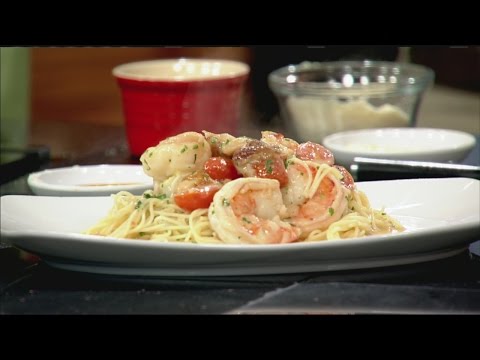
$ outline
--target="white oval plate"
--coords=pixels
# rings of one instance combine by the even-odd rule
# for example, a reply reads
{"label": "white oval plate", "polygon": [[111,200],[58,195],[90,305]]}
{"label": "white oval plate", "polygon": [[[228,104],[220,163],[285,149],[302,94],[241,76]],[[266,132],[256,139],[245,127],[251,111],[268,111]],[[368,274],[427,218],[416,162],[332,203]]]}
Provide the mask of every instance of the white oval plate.
{"label": "white oval plate", "polygon": [[444,129],[424,128],[378,128],[374,129],[355,130],[336,133],[325,137],[323,145],[332,151],[335,157],[335,162],[344,166],[352,165],[354,157],[364,157],[388,159],[445,162],[459,162],[465,158],[475,145],[476,140],[473,135],[460,131]]}
{"label": "white oval plate", "polygon": [[105,215],[114,203],[112,197],[86,197],[80,198],[9,195],[1,198],[1,240],[14,246],[39,255],[52,266],[74,271],[120,275],[162,276],[212,276],[292,273],[370,268],[414,263],[434,260],[454,255],[467,248],[468,244],[480,239],[480,180],[465,178],[444,178],[440,179],[419,179],[360,182],[356,185],[368,196],[374,209],[385,207],[386,212],[400,221],[407,228],[406,232],[352,239],[268,245],[200,245],[188,243],[166,243],[150,241],[132,240],[81,234]]}
{"label": "white oval plate", "polygon": [[78,165],[70,167],[50,169],[30,174],[28,178],[28,184],[35,195],[50,196],[106,196],[124,190],[140,196],[144,191],[153,188],[153,179],[143,172],[142,166],[138,165],[101,165],[81,166]]}

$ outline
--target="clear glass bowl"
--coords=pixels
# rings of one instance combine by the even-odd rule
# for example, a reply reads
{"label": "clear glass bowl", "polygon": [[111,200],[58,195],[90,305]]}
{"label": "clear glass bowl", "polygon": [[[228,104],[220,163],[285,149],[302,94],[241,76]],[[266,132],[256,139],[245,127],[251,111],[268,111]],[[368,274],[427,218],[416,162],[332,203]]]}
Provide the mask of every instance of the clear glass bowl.
{"label": "clear glass bowl", "polygon": [[421,65],[403,63],[370,61],[361,61],[305,62],[298,65],[290,65],[276,70],[269,74],[268,80],[270,88],[277,98],[284,127],[287,135],[300,141],[313,141],[321,143],[324,137],[335,132],[367,128],[401,127],[416,126],[416,118],[423,94],[434,82],[434,71]]}

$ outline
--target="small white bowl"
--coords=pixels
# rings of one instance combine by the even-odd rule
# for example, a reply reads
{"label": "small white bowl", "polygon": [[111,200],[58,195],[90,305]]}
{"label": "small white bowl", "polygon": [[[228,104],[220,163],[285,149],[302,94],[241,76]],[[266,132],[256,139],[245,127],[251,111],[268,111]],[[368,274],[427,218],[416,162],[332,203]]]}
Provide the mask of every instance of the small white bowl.
{"label": "small white bowl", "polygon": [[475,145],[476,140],[473,135],[460,131],[444,129],[424,128],[379,128],[375,129],[354,130],[336,133],[324,138],[323,145],[333,152],[336,163],[345,166],[351,165],[355,157],[421,161],[444,162],[459,162],[465,158]]}
{"label": "small white bowl", "polygon": [[70,167],[50,169],[30,174],[28,178],[28,184],[35,195],[56,196],[107,196],[123,190],[139,195],[149,189],[153,189],[153,179],[143,172],[142,166],[138,165],[101,165],[81,166],[78,165]]}

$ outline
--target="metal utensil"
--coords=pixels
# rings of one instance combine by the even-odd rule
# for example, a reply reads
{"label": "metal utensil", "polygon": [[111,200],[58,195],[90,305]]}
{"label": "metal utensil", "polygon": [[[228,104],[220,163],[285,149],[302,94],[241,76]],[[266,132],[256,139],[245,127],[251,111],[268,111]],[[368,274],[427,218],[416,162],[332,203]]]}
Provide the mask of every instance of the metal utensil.
{"label": "metal utensil", "polygon": [[480,166],[476,166],[459,164],[413,161],[380,159],[374,158],[355,157],[354,162],[350,167],[350,171],[356,182],[357,181],[382,180],[398,179],[419,178],[454,177],[463,177],[480,179]]}

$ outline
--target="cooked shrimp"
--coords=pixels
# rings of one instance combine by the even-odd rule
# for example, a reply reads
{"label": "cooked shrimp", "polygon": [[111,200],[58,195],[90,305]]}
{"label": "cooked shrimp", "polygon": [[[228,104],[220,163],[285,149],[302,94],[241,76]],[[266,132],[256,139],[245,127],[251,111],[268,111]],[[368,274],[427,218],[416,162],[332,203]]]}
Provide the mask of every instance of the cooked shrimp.
{"label": "cooked shrimp", "polygon": [[283,157],[287,158],[295,154],[296,150],[299,145],[295,140],[289,138],[285,138],[283,134],[270,131],[262,131],[261,134],[262,134],[261,141],[266,143],[272,146],[276,146],[280,151]]}
{"label": "cooked shrimp", "polygon": [[172,175],[190,173],[203,168],[204,164],[211,156],[211,150],[210,146],[202,134],[195,132],[187,132],[168,138],[160,142],[157,146],[148,148],[142,155],[140,159],[145,173],[154,178],[155,182],[160,182]]}
{"label": "cooked shrimp", "polygon": [[303,238],[308,235],[311,231],[318,229],[322,230],[327,228],[330,224],[340,219],[344,214],[348,205],[345,194],[344,188],[340,181],[341,175],[338,170],[325,164],[321,165],[317,165],[310,161],[302,161],[298,159],[291,159],[292,163],[287,168],[289,183],[282,191],[283,198],[287,209],[288,222],[299,227],[302,231],[301,237]]}
{"label": "cooked shrimp", "polygon": [[231,157],[235,151],[236,151],[246,144],[251,139],[247,137],[235,137],[227,133],[216,134],[207,131],[203,131],[206,139],[210,145],[212,150],[212,155],[215,156],[223,155]]}
{"label": "cooked shrimp", "polygon": [[287,243],[296,241],[301,231],[280,219],[286,210],[283,203],[278,181],[258,178],[240,178],[227,183],[215,194],[213,202],[209,209],[208,216],[212,227],[219,239],[226,243],[237,244],[243,243],[260,244]]}

